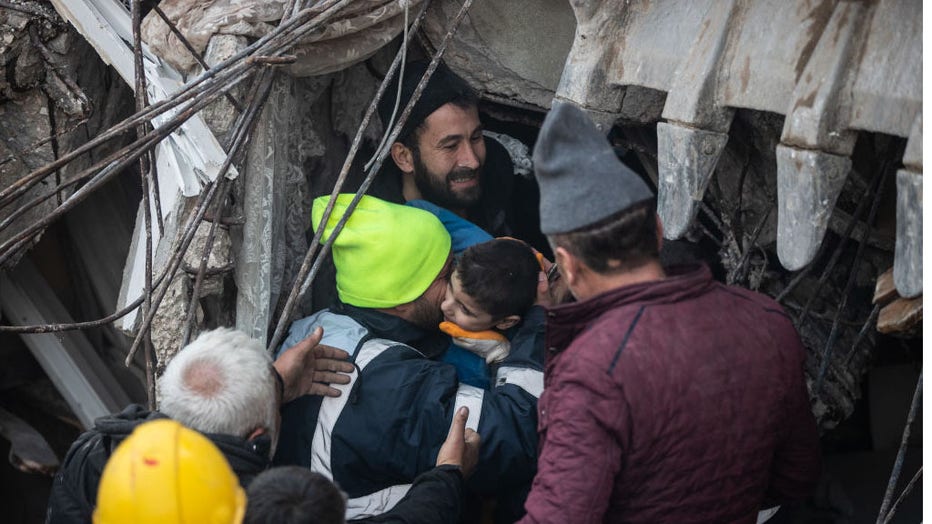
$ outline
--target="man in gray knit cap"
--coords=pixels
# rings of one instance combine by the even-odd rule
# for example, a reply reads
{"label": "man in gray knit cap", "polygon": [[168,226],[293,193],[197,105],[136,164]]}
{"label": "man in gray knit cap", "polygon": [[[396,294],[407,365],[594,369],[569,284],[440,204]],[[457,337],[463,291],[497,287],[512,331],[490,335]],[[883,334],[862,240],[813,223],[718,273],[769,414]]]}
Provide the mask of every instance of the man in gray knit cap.
{"label": "man in gray knit cap", "polygon": [[615,156],[608,142],[580,108],[556,101],[541,130],[533,155],[540,192],[541,229],[551,243],[561,275],[578,301],[548,310],[546,386],[538,406],[541,452],[524,522],[755,522],[760,510],[808,496],[820,476],[819,435],[810,409],[803,369],[805,352],[795,328],[780,306],[767,296],[714,282],[707,266],[662,267],[659,259],[662,231],[650,188]]}

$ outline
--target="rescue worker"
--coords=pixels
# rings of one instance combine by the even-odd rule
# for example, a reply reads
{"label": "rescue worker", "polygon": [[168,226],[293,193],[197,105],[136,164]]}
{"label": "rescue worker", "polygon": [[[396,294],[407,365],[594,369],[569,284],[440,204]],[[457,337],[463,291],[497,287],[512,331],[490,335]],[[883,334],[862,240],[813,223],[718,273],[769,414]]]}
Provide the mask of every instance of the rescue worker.
{"label": "rescue worker", "polygon": [[[464,406],[458,409],[447,437],[437,456],[436,467],[418,476],[405,496],[389,512],[352,522],[362,524],[454,524],[460,521],[465,478],[469,476],[477,461],[480,439],[477,433],[465,427],[469,410]],[[244,522],[248,524],[341,524],[345,523],[346,499],[342,491],[327,477],[300,466],[280,466],[261,473],[250,485],[247,492],[249,501]]]}
{"label": "rescue worker", "polygon": [[[386,160],[378,180],[387,200],[396,202],[419,201],[418,206],[424,206],[424,201],[459,214],[495,237],[510,236],[524,240],[543,253],[549,254],[549,248],[539,229],[537,213],[537,186],[530,177],[516,175],[513,161],[505,147],[496,139],[485,137],[478,113],[478,97],[469,84],[441,62],[431,77],[396,140],[391,146],[391,158]],[[407,63],[401,85],[401,96],[394,121],[393,117],[399,81],[395,78],[378,104],[379,114],[383,125],[396,121],[410,100],[417,85],[430,65],[428,59]],[[436,207],[426,206],[437,215]]]}
{"label": "rescue worker", "polygon": [[[416,476],[432,467],[459,405],[469,407],[469,428],[477,430],[483,441],[478,464],[468,485],[480,494],[499,495],[527,488],[535,470],[537,443],[535,405],[542,386],[542,308],[534,305],[523,319],[508,356],[501,362],[490,391],[458,383],[453,366],[435,360],[447,347],[450,340],[437,331],[451,267],[451,239],[439,219],[425,211],[364,195],[332,245],[339,299],[332,307],[293,323],[283,349],[320,326],[324,331],[323,343],[349,352],[356,367],[349,384],[333,386],[344,393],[338,398],[303,397],[283,408],[281,434],[276,464],[299,464],[334,479],[349,496],[347,514],[350,519],[386,513],[405,495]],[[312,212],[313,227],[324,227],[324,239],[329,238],[354,195],[339,195],[329,222],[320,224],[329,197],[316,198]]]}
{"label": "rescue worker", "polygon": [[147,422],[139,426],[117,447],[103,471],[93,517],[94,524],[180,524],[187,523],[220,524],[241,524],[246,508],[246,496],[231,468],[218,448],[200,433],[186,428],[176,421],[162,419]]}
{"label": "rescue worker", "polygon": [[301,394],[338,395],[338,391],[322,383],[343,381],[349,378],[328,370],[352,369],[351,365],[339,359],[347,357],[344,352],[318,346],[319,332],[295,344],[294,350],[274,364],[262,344],[239,331],[223,328],[202,333],[171,359],[159,381],[161,411],[151,412],[138,405],[132,404],[118,414],[96,420],[94,427],[80,436],[70,448],[53,482],[45,521],[51,524],[88,522],[92,516],[102,470],[116,447],[144,422],[168,417],[205,434],[224,453],[243,486],[268,466],[277,441],[278,411],[281,401],[287,401]]}
{"label": "rescue worker", "polygon": [[580,108],[556,101],[545,120],[534,150],[535,171],[541,190],[541,227],[551,243],[561,275],[578,302],[548,309],[546,387],[539,403],[541,452],[523,523],[670,522],[756,522],[759,510],[810,495],[820,475],[819,440],[803,373],[805,351],[790,318],[774,300],[760,294],[714,282],[707,266],[662,267],[658,257],[662,233],[652,193],[641,179],[617,159],[607,140]]}

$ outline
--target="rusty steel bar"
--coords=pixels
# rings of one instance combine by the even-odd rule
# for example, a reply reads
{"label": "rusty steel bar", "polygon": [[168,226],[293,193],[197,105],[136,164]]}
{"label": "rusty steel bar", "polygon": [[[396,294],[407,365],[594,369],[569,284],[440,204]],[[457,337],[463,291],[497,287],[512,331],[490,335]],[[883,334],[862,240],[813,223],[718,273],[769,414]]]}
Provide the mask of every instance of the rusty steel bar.
{"label": "rusty steel bar", "polygon": [[763,229],[763,228],[776,206],[770,206],[752,233],[749,245],[745,250],[739,263],[734,272],[734,282],[737,282],[740,277],[741,279],[741,274],[750,257],[750,255]]}
{"label": "rusty steel bar", "polygon": [[159,287],[153,300],[153,308],[144,317],[125,360],[125,364],[128,368],[145,335],[149,331],[154,315],[171,284],[171,282],[181,263],[182,255],[188,248],[202,216],[217,193],[220,186],[224,186],[230,181],[224,177],[218,179],[210,183],[206,192],[202,192],[202,197],[198,204],[194,216],[186,223],[185,234],[182,238],[180,248],[175,251],[168,263],[166,272],[168,277],[164,284]]}
{"label": "rusty steel bar", "polygon": [[901,503],[911,492],[917,482],[922,476],[923,469],[921,465],[920,467],[909,482],[895,502],[891,506],[884,519],[882,524],[888,524],[892,518]]}
{"label": "rusty steel bar", "polygon": [[[104,183],[108,181],[118,174],[127,166],[179,126],[185,120],[211,102],[212,99],[205,98],[198,100],[192,101],[192,105],[174,119],[172,123],[161,126],[143,139],[138,140],[130,146],[110,155],[107,159],[84,171],[64,182],[65,186],[70,185],[100,170],[92,179],[73,194],[60,206],[41,219],[27,227],[21,232],[0,246],[0,266],[12,255],[11,246],[18,243],[25,238],[31,237],[76,205]],[[9,217],[0,229],[9,224]],[[129,149],[135,146],[135,150]]]}
{"label": "rusty steel bar", "polygon": [[[183,46],[187,49],[196,62],[206,71],[211,68],[204,59],[183,34],[179,31],[177,27],[168,17],[158,5],[154,5],[153,9],[160,18],[161,18]],[[237,112],[241,113],[245,110],[238,100],[231,93],[227,92],[225,96]]]}
{"label": "rusty steel bar", "polygon": [[867,245],[870,232],[870,226],[874,221],[881,200],[884,192],[884,183],[890,170],[884,168],[882,172],[875,196],[869,212],[866,223],[868,226],[864,231],[854,257],[852,261],[848,279],[842,295],[842,299],[837,308],[831,330],[822,354],[822,360],[814,388],[816,397],[820,397],[825,376],[829,367],[835,343],[839,334],[839,320],[845,310],[856,280],[859,262]]}
{"label": "rusty steel bar", "polygon": [[[831,270],[837,262],[842,250],[871,199],[870,198],[873,188],[883,171],[876,172],[874,177],[867,186],[854,212],[850,217],[840,241],[829,262],[820,277],[814,293],[809,298],[798,321],[802,322],[808,312],[812,297],[818,295],[819,291],[826,281]],[[798,285],[812,270],[814,265],[810,263],[800,270],[790,282],[775,298],[776,302],[781,302],[791,292],[795,289]],[[817,260],[825,249],[825,243],[820,247],[820,251],[812,260]]]}
{"label": "rusty steel bar", "polygon": [[[210,227],[193,286],[184,325],[181,345],[180,349],[187,345],[190,340],[194,325],[198,299],[203,280],[207,272],[207,265],[218,225],[217,221],[212,221]],[[271,90],[274,75],[269,71],[263,71],[253,84],[247,105],[250,109],[256,106],[260,108],[266,103]],[[226,195],[221,194],[215,205],[213,212],[213,216],[222,216],[225,207]],[[243,133],[245,125],[240,125],[235,128],[235,133]],[[262,109],[256,109],[256,120]]]}
{"label": "rusty steel bar", "polygon": [[888,510],[903,464],[905,457],[905,453],[911,430],[912,425],[919,408],[921,402],[922,388],[922,372],[920,372],[916,387],[905,426],[903,432],[899,449],[895,460],[882,503],[876,522],[879,524],[885,522],[890,513]]}
{"label": "rusty steel bar", "polygon": [[860,343],[867,334],[870,328],[874,327],[876,321],[878,317],[881,308],[881,304],[875,304],[871,312],[859,331],[850,349],[843,362],[843,367],[847,368]]}
{"label": "rusty steel bar", "polygon": [[65,135],[74,131],[79,127],[86,124],[88,122],[88,118],[83,118],[66,129],[58,132],[43,139],[37,141],[21,151],[18,151],[0,160],[0,166],[1,166],[16,158],[32,152],[44,145]]}
{"label": "rusty steel bar", "polygon": [[230,83],[223,93],[254,73],[254,68],[259,65],[246,59],[253,55],[276,55],[291,49],[303,35],[316,29],[351,0],[331,0],[322,4],[302,10],[293,18],[289,19],[265,36],[215,67],[204,72],[192,81],[186,84],[174,95],[157,103],[149,105],[145,111],[136,113],[79,147],[58,159],[34,171],[0,191],[0,208],[6,207],[10,201],[26,191],[47,176],[84,153],[130,130],[141,121],[148,121],[205,92],[215,91],[217,84]]}
{"label": "rusty steel bar", "polygon": [[[126,315],[140,306],[144,300],[145,296],[141,296],[122,309],[115,312],[110,315],[96,320],[71,323],[48,324],[36,325],[15,326],[11,325],[0,325],[0,332],[6,332],[26,334],[35,334],[59,332],[78,330],[99,327],[110,323]],[[163,270],[162,274],[154,280],[154,286],[158,287],[168,272]]]}
{"label": "rusty steel bar", "polygon": [[[828,263],[821,274],[814,290],[808,298],[797,320],[800,325],[805,321],[815,298],[820,292],[840,258],[843,251],[853,233],[854,228],[866,208],[867,204],[876,201],[881,192],[881,184],[889,168],[889,164],[885,163],[873,176],[849,221],[846,226],[845,230]],[[866,224],[863,243],[867,242],[870,226],[870,219]],[[869,198],[872,193],[874,195],[873,199]],[[811,262],[806,268],[812,267]],[[778,296],[779,300],[785,293]]]}
{"label": "rusty steel bar", "polygon": [[[139,166],[141,182],[143,212],[145,235],[145,260],[144,293],[145,300],[142,307],[143,316],[151,309],[152,289],[152,264],[151,197],[149,187],[151,180],[149,176],[149,154],[139,155]],[[143,111],[147,105],[146,78],[143,63],[140,27],[141,23],[140,0],[132,0],[131,9],[131,19],[133,38],[135,107],[137,112]],[[153,412],[156,408],[156,403],[153,352],[151,337],[147,335],[144,348],[146,379],[147,405],[149,410]],[[136,133],[137,139],[143,139],[147,133],[147,122],[141,122],[136,127]]]}
{"label": "rusty steel bar", "polygon": [[[332,190],[331,195],[322,217],[322,223],[327,223],[332,213],[336,197],[342,189],[353,161],[358,151],[364,131],[368,126],[378,104],[385,92],[399,66],[413,36],[425,16],[431,0],[425,0],[419,13],[408,32],[408,39],[401,43],[399,50],[368,107],[359,126],[346,158]],[[273,352],[281,340],[299,298],[304,293],[305,282],[311,282],[316,275],[316,264],[312,267],[324,229],[318,227],[306,253],[281,313],[268,346],[268,351]],[[403,113],[400,121],[403,125],[409,111]],[[421,92],[415,91],[414,96],[419,97]],[[320,258],[326,257],[326,253],[322,252]],[[433,73],[432,68],[426,76]]]}
{"label": "rusty steel bar", "polygon": [[187,250],[204,215],[209,204],[216,195],[218,187],[223,187],[221,194],[225,194],[227,185],[230,181],[225,176],[241,148],[245,145],[258,119],[264,100],[260,100],[249,105],[246,112],[242,114],[236,129],[232,135],[232,144],[221,168],[216,181],[212,185],[207,195],[198,207],[194,215],[189,221],[183,238],[168,264],[169,269],[167,282],[160,289],[153,303],[153,309],[145,316],[126,358],[125,362],[128,367],[139,346],[143,336],[148,332],[157,310],[169,287],[174,276],[182,262],[183,255]]}

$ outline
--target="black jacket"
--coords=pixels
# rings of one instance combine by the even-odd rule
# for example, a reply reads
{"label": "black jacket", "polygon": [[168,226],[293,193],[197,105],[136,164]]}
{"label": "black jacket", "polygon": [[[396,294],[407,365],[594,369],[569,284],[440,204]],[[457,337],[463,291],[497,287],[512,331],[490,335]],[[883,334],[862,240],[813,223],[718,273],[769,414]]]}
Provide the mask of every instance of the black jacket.
{"label": "black jacket", "polygon": [[349,521],[355,524],[453,524],[459,522],[463,495],[463,479],[459,466],[439,466],[421,474],[416,478],[407,494],[387,513],[373,517]]}
{"label": "black jacket", "polygon": [[[54,480],[49,499],[46,518],[47,524],[66,523],[89,523],[96,503],[98,485],[105,464],[116,447],[139,425],[147,421],[168,417],[160,413],[148,411],[141,406],[132,403],[119,414],[97,419],[94,428],[82,434],[70,448]],[[205,434],[221,450],[244,487],[269,464],[270,440],[266,435],[251,441],[228,435]]]}

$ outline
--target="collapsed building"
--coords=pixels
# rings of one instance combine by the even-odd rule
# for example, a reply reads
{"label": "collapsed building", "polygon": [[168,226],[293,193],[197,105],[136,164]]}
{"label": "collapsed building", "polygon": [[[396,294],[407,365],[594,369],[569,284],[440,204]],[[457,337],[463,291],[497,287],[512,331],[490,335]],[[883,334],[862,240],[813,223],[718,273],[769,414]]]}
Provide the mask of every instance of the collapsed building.
{"label": "collapsed building", "polygon": [[[327,305],[328,247],[309,231],[311,198],[334,191],[382,190],[375,174],[386,156],[378,144],[389,133],[372,113],[383,83],[416,56],[441,59],[479,90],[487,138],[502,141],[526,176],[533,172],[527,152],[554,97],[586,108],[632,165],[653,183],[671,251],[708,260],[721,280],[771,294],[790,312],[811,354],[806,369],[814,411],[827,441],[853,417],[878,364],[897,354],[909,373],[875,381],[875,390],[908,375],[893,444],[902,459],[921,392],[922,238],[921,4],[904,0],[775,2],[752,0],[709,1],[481,2],[442,0],[210,1],[8,0],[0,3],[0,211],[0,296],[4,391],[18,391],[10,405],[34,406],[76,430],[132,401],[155,403],[153,376],[200,329],[232,325],[275,348],[290,320]],[[21,469],[54,470],[55,456],[54,423],[44,430],[0,405],[3,432]],[[896,468],[889,484],[902,488]]]}

